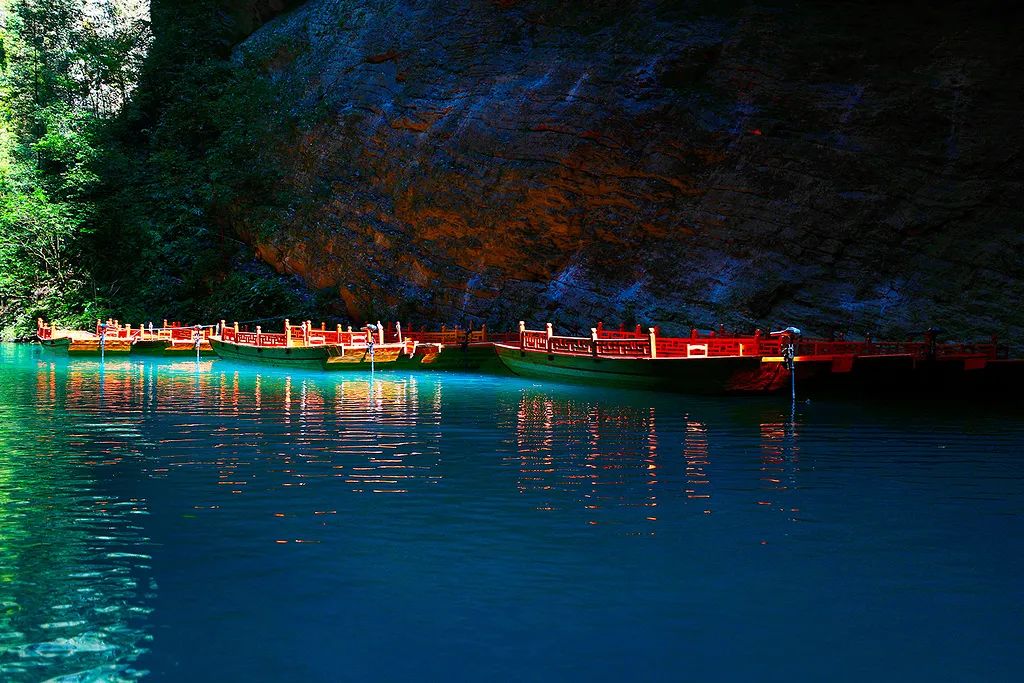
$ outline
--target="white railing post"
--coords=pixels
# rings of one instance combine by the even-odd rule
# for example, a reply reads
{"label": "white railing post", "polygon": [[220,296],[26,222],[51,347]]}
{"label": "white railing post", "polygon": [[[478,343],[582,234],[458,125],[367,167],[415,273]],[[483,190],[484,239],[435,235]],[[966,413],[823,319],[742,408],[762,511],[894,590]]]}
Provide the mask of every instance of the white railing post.
{"label": "white railing post", "polygon": [[525,321],[519,321],[519,329],[520,343],[521,351],[525,350]]}
{"label": "white railing post", "polygon": [[551,322],[546,323],[547,347],[547,351],[550,355],[552,345],[551,341],[553,334],[553,327]]}
{"label": "white railing post", "polygon": [[656,343],[656,338],[655,327],[649,328],[650,350],[650,358],[657,358]]}
{"label": "white railing post", "polygon": [[291,331],[290,320],[285,318],[284,324],[286,347],[291,347],[292,345]]}
{"label": "white railing post", "polygon": [[385,343],[384,338],[384,329],[380,321],[378,319],[377,323],[377,327],[379,344],[383,345]]}
{"label": "white railing post", "polygon": [[[598,355],[598,328],[591,328],[591,335],[592,355],[596,358]],[[601,325],[601,323],[598,324]]]}
{"label": "white railing post", "polygon": [[261,346],[261,335],[262,333],[261,326],[258,325],[256,328],[256,346]]}

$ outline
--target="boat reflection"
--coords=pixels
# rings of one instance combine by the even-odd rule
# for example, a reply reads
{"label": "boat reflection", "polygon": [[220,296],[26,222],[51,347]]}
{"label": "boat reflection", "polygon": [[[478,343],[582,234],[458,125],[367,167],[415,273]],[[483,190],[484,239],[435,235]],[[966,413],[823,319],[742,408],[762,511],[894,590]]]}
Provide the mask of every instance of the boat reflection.
{"label": "boat reflection", "polygon": [[[656,404],[591,402],[562,398],[543,392],[524,392],[515,411],[515,452],[509,455],[518,469],[517,487],[520,493],[531,493],[539,510],[558,510],[569,502],[594,513],[587,520],[592,524],[624,519],[621,515],[601,515],[600,510],[634,510],[633,519],[657,523],[666,504],[673,505],[673,515],[692,513],[713,514],[716,497],[714,457],[743,458],[748,451],[736,447],[749,437],[761,458],[750,466],[760,481],[757,504],[779,506],[799,475],[799,435],[796,423],[773,408],[730,414],[729,421],[722,423],[721,404],[707,404],[707,412],[718,417],[721,447],[716,448],[711,419],[700,419],[701,405],[667,401]],[[729,491],[750,489],[735,482],[724,482]]]}
{"label": "boat reflection", "polygon": [[[140,466],[148,475],[161,478],[181,469],[211,467],[215,474],[208,497],[195,504],[216,510],[233,496],[341,482],[352,492],[362,494],[409,494],[441,482],[446,474],[440,466],[447,447],[456,448],[458,438],[444,428],[465,419],[467,403],[476,404],[454,380],[423,374],[304,374],[278,370],[256,371],[205,362],[153,363],[127,362],[98,364],[79,363],[63,368],[41,362],[35,385],[40,400],[76,413],[103,412],[109,428],[121,430],[123,442],[112,451],[102,439],[92,445],[106,463],[141,453]],[[629,399],[540,388],[518,389],[509,401],[509,387],[498,383],[472,387],[495,412],[479,414],[471,426],[509,446],[496,449],[517,474],[511,484],[536,511],[584,510],[588,524],[626,524],[641,530],[653,530],[666,516],[709,515],[755,489],[757,504],[796,515],[791,494],[799,475],[799,423],[773,402],[731,403],[628,394]],[[716,459],[748,460],[752,482],[717,481]],[[462,467],[483,466],[483,459]]]}

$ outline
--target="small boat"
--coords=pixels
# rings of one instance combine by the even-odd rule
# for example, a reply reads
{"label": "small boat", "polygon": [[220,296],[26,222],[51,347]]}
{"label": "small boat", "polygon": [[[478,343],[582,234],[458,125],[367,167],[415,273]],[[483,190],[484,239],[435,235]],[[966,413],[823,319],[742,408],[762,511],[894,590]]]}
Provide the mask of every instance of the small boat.
{"label": "small boat", "polygon": [[352,371],[414,365],[415,341],[384,342],[384,327],[380,323],[355,330],[342,330],[340,325],[329,331],[323,323],[319,328],[314,328],[309,320],[294,326],[285,319],[283,333],[264,332],[259,325],[254,332],[240,330],[237,323],[229,327],[222,320],[219,332],[211,337],[211,345],[218,356],[226,359],[282,367]]}
{"label": "small boat", "polygon": [[74,357],[88,357],[142,355],[166,357],[194,357],[198,353],[201,357],[214,354],[208,340],[212,330],[211,326],[169,324],[165,320],[162,327],[124,324],[117,320],[97,321],[94,331],[70,330],[57,328],[38,318],[36,336],[42,349],[50,354]]}
{"label": "small boat", "polygon": [[519,344],[499,343],[495,347],[499,358],[515,374],[527,377],[645,389],[653,389],[693,393],[771,393],[788,387],[789,373],[781,353],[781,340],[764,339],[759,335],[743,339],[738,338],[710,340],[694,338],[683,340],[659,337],[653,327],[645,334],[639,331],[606,331],[600,325],[592,330],[591,337],[555,336],[550,322],[544,331],[527,330],[521,322]]}
{"label": "small boat", "polygon": [[656,328],[613,331],[605,330],[601,324],[591,330],[591,337],[555,336],[550,322],[544,330],[527,330],[521,321],[518,343],[496,343],[497,355],[514,374],[533,378],[701,394],[770,394],[801,386],[802,393],[921,393],[966,390],[995,393],[1019,386],[1024,363],[1001,358],[998,344],[938,344],[933,334],[923,342],[842,341],[802,339],[796,327],[765,335],[759,331],[749,336],[726,335],[723,330],[704,336],[693,330],[689,338],[662,337]]}
{"label": "small boat", "polygon": [[497,356],[495,343],[518,341],[519,333],[507,334],[490,332],[484,324],[478,329],[447,328],[443,324],[440,331],[409,331],[404,333],[406,339],[418,341],[417,354],[422,354],[421,367],[429,370],[471,372],[506,375],[511,374]]}
{"label": "small boat", "polygon": [[[408,369],[446,370],[507,373],[498,359],[486,329],[468,330],[442,328],[440,332],[403,332],[399,323],[387,328],[379,322],[359,329],[342,329],[340,325],[330,331],[323,322],[316,328],[309,320],[294,326],[286,319],[283,332],[263,332],[261,325],[254,331],[241,331],[236,323],[230,327],[223,321],[210,341],[215,352],[222,358],[282,367],[344,371]],[[500,335],[500,339],[508,339],[509,335]]]}

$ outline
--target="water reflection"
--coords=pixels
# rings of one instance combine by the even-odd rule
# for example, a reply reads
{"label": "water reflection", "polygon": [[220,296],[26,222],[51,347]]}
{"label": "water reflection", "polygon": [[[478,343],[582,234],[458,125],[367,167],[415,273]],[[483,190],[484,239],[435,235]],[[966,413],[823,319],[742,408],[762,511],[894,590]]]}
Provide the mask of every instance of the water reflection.
{"label": "water reflection", "polygon": [[110,491],[103,471],[124,458],[137,455],[138,425],[127,419],[68,421],[64,414],[66,390],[82,385],[81,377],[59,382],[55,369],[39,372],[35,384],[0,381],[0,677],[4,680],[39,680],[58,675],[74,680],[130,680],[145,674],[134,665],[151,640],[145,626],[157,588],[151,572],[151,547],[142,519],[148,512],[146,498]]}
{"label": "water reflection", "polygon": [[[517,487],[520,493],[532,493],[540,510],[557,510],[567,500],[561,493],[570,492],[574,503],[594,512],[588,523],[597,524],[610,519],[622,523],[622,515],[605,518],[598,512],[610,508],[634,510],[634,521],[658,522],[661,502],[681,498],[689,503],[691,512],[709,515],[714,511],[715,492],[713,454],[716,450],[708,423],[697,418],[694,405],[683,399],[617,404],[598,399],[590,402],[563,398],[547,392],[524,392],[515,412],[515,452],[510,455],[518,470]],[[746,440],[756,444],[761,454],[758,469],[761,484],[779,492],[798,483],[799,435],[793,417],[769,405],[759,414],[742,415],[744,421],[753,417],[757,436],[736,433],[737,424],[723,425],[719,457],[731,458],[730,469],[744,459],[746,449],[736,447]]]}
{"label": "water reflection", "polygon": [[[584,666],[595,648],[629,647],[616,677],[664,678],[658,665],[634,672],[684,641],[712,653],[724,637],[764,656],[810,641],[800,661],[872,631],[875,621],[857,622],[867,596],[884,595],[872,607],[900,620],[935,609],[936,598],[982,589],[1005,597],[1019,574],[1019,479],[1012,476],[1023,436],[1018,423],[940,415],[918,428],[899,414],[815,403],[791,414],[788,403],[768,400],[714,400],[428,373],[337,374],[286,372],[214,362],[48,361],[0,346],[0,680],[35,681],[65,674],[88,680],[133,679],[152,669],[154,678],[261,678],[275,661],[308,666],[311,679],[330,680],[340,653],[370,678],[394,641],[423,642],[418,662],[441,661],[438,637],[457,654],[422,675],[437,677],[478,657],[480,678],[499,661],[503,669],[529,679],[515,644],[526,643],[548,665]],[[793,638],[762,627],[782,619],[803,629]],[[635,623],[651,625],[648,652],[632,631]],[[818,634],[822,623],[840,624],[826,643]],[[993,580],[989,567],[1005,568],[1006,579]],[[253,641],[267,651],[263,660],[251,655]],[[606,673],[601,663],[585,673],[592,679]],[[942,621],[922,616],[916,631]],[[828,601],[806,591],[820,585]],[[977,433],[992,453],[979,451]],[[840,620],[831,612],[844,599]]]}
{"label": "water reflection", "polygon": [[[248,369],[213,362],[70,364],[62,374],[57,362],[39,361],[36,379],[37,400],[80,414],[102,413],[105,429],[119,430],[137,448],[159,456],[159,462],[142,463],[147,475],[159,478],[179,468],[211,466],[221,491],[238,497],[252,488],[253,476],[271,462],[274,482],[260,481],[262,487],[296,488],[322,480],[339,480],[354,494],[404,494],[443,480],[442,450],[446,441],[444,412],[460,415],[467,397],[461,390],[444,391],[447,383],[432,375],[307,375]],[[749,451],[736,449],[738,441],[756,439],[760,505],[777,507],[784,502],[777,495],[796,485],[799,474],[799,427],[783,406],[765,405],[722,427],[722,453],[716,453],[714,431],[700,415],[701,405],[679,399],[622,401],[524,388],[512,402],[496,396],[486,426],[512,447],[496,449],[517,472],[514,487],[540,511],[554,512],[569,506],[591,511],[588,523],[623,522],[623,517],[601,515],[607,509],[632,510],[637,520],[654,525],[659,519],[658,509],[664,497],[685,502],[695,514],[712,515],[716,497],[715,458],[743,458]],[[746,435],[734,431],[747,423],[756,431]],[[71,445],[84,446],[88,441],[79,434]],[[222,499],[202,503],[219,506]],[[182,417],[168,423],[164,416]],[[92,446],[106,445],[101,437]]]}
{"label": "water reflection", "polygon": [[[555,390],[425,374],[335,375],[293,373],[203,362],[37,362],[31,402],[64,419],[49,440],[52,466],[75,468],[94,485],[75,484],[56,505],[67,518],[62,532],[80,548],[50,580],[66,592],[78,581],[99,581],[79,602],[60,599],[74,613],[114,603],[122,621],[103,632],[96,617],[67,619],[44,610],[39,600],[61,590],[41,589],[39,596],[17,595],[8,603],[31,613],[36,635],[10,622],[4,627],[14,645],[7,648],[6,671],[27,673],[33,662],[60,652],[62,657],[98,660],[92,667],[117,665],[127,672],[149,636],[122,626],[126,615],[144,616],[149,593],[139,590],[138,573],[149,569],[144,529],[118,520],[147,510],[146,490],[160,496],[162,512],[184,506],[195,531],[220,536],[223,524],[240,516],[255,525],[247,531],[255,542],[288,547],[331,542],[347,522],[352,504],[340,495],[413,497],[425,516],[445,507],[443,499],[431,497],[436,488],[468,496],[467,485],[493,491],[504,506],[531,511],[540,526],[552,515],[590,527],[607,527],[623,535],[655,536],[663,523],[675,528],[686,519],[700,520],[741,498],[775,510],[784,509],[786,492],[799,482],[799,429],[778,406],[757,404],[716,427],[704,414],[709,405],[682,399]],[[103,467],[141,478],[123,498],[86,494],[106,485]],[[116,634],[122,640],[100,649],[97,633]],[[186,500],[165,501],[168,489],[190,492]],[[90,536],[90,514],[104,527]],[[502,469],[489,469],[494,452]],[[489,481],[474,484],[474,470]],[[56,623],[65,631],[47,638]],[[120,544],[117,551],[103,552],[109,543]],[[105,574],[90,568],[105,561]],[[24,489],[13,484],[8,496]]]}

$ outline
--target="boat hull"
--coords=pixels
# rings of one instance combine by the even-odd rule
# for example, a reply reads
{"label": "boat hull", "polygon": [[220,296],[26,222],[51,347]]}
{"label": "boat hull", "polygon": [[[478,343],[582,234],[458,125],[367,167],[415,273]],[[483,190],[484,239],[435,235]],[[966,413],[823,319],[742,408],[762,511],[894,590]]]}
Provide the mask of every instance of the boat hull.
{"label": "boat hull", "polygon": [[549,354],[543,351],[532,351],[504,345],[496,345],[497,354],[506,367],[516,375],[532,378],[579,383],[702,394],[761,394],[777,392],[789,386],[789,373],[781,362],[765,362],[759,357],[665,358],[616,358],[561,354]]}
{"label": "boat hull", "polygon": [[[159,339],[157,340],[139,340],[132,347],[132,355],[184,358],[197,356],[194,344],[172,344],[169,340]],[[211,357],[216,355],[209,343],[204,340],[198,352],[201,357]]]}
{"label": "boat hull", "polygon": [[422,355],[421,367],[426,370],[462,372],[472,372],[507,375],[512,374],[498,357],[494,343],[488,342],[439,346],[430,345],[420,346],[417,350],[417,355]]}
{"label": "boat hull", "polygon": [[396,345],[376,346],[372,355],[367,348],[350,348],[332,347],[322,366],[324,370],[349,372],[360,371],[383,370],[410,369],[419,366],[422,358],[415,355],[410,356],[404,352],[403,347]]}
{"label": "boat hull", "polygon": [[54,339],[43,339],[39,341],[40,347],[43,352],[49,355],[67,355],[69,346],[71,342],[70,338],[58,338]]}
{"label": "boat hull", "polygon": [[866,396],[955,397],[977,399],[1017,395],[1024,384],[1024,360],[994,360],[979,358],[968,359],[958,358],[924,360],[905,356],[865,356],[854,358],[845,372],[820,372],[797,385],[803,393],[833,396]]}
{"label": "boat hull", "polygon": [[227,360],[281,367],[309,369],[322,369],[328,357],[330,346],[298,347],[259,347],[226,342],[212,337],[209,342],[217,356]]}
{"label": "boat hull", "polygon": [[82,358],[119,357],[128,356],[132,350],[132,344],[127,340],[106,340],[102,346],[98,339],[75,339],[67,337],[40,340],[40,345],[43,351],[50,355],[55,355]]}

